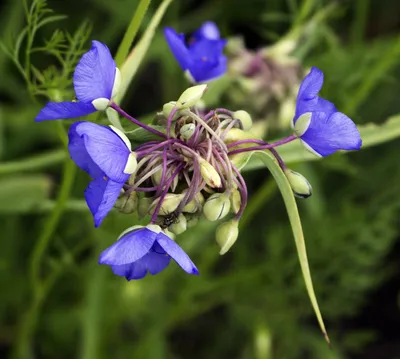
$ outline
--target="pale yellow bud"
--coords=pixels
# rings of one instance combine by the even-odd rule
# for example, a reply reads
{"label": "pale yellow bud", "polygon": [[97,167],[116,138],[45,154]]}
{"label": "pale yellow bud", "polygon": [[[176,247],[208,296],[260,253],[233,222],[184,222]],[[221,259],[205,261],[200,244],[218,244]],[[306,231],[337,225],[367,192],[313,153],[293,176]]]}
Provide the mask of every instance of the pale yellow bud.
{"label": "pale yellow bud", "polygon": [[201,85],[197,85],[189,88],[184,91],[179,98],[175,106],[179,109],[186,109],[192,107],[200,100],[207,88],[207,84],[203,84]]}
{"label": "pale yellow bud", "polygon": [[197,225],[197,224],[199,220],[199,215],[195,214],[187,214],[185,215],[187,224],[187,228],[191,228]]}
{"label": "pale yellow bud", "polygon": [[200,193],[202,192],[198,192],[193,200],[188,203],[183,207],[182,211],[188,213],[194,213],[201,208],[204,203],[204,196]]}
{"label": "pale yellow bud", "polygon": [[[164,198],[161,205],[159,210],[158,215],[164,215],[162,216],[168,215],[175,211],[179,205],[182,199],[182,195],[172,194],[173,193],[168,193]],[[149,214],[153,214],[153,213],[157,206],[159,202],[160,198],[155,199],[150,206],[149,210]]]}
{"label": "pale yellow bud", "polygon": [[129,195],[123,194],[118,198],[114,205],[114,207],[118,209],[121,213],[129,214],[134,212],[137,210],[138,204],[138,197],[136,192],[131,192]]}
{"label": "pale yellow bud", "polygon": [[215,221],[223,218],[229,213],[230,207],[230,198],[224,193],[215,193],[208,198],[203,207],[203,212],[205,217],[210,221]]}
{"label": "pale yellow bud", "polygon": [[176,105],[176,103],[174,100],[163,105],[163,114],[166,119],[168,119],[171,112]]}
{"label": "pale yellow bud", "polygon": [[244,131],[247,131],[251,129],[252,125],[252,121],[251,117],[249,113],[243,110],[240,110],[233,113],[233,118],[238,120],[241,122],[241,126]]}
{"label": "pale yellow bud", "polygon": [[152,198],[147,197],[143,197],[139,199],[138,206],[137,210],[140,218],[142,218],[148,215],[150,206],[153,200]]}
{"label": "pale yellow bud", "polygon": [[173,233],[177,235],[178,235],[186,231],[187,227],[187,222],[186,217],[182,214],[180,214],[174,223],[169,226],[168,229]]}
{"label": "pale yellow bud", "polygon": [[234,189],[232,193],[230,198],[231,202],[231,209],[234,214],[236,214],[239,212],[241,204],[241,196],[239,190],[235,189]]}
{"label": "pale yellow bud", "polygon": [[200,161],[200,171],[202,176],[204,180],[207,184],[208,185],[213,188],[220,188],[222,185],[221,179],[218,173],[214,167],[204,159],[200,157],[199,163]]}
{"label": "pale yellow bud", "polygon": [[221,249],[220,251],[220,255],[225,254],[232,246],[236,241],[238,237],[239,232],[238,227],[238,220],[230,220],[219,225],[216,231],[216,240]]}
{"label": "pale yellow bud", "polygon": [[182,138],[186,140],[190,139],[195,131],[196,126],[195,125],[194,123],[189,123],[182,126],[179,132]]}
{"label": "pale yellow bud", "polygon": [[289,169],[286,169],[284,172],[292,189],[295,196],[302,198],[306,198],[312,195],[312,188],[310,184],[306,178],[299,173],[296,172]]}

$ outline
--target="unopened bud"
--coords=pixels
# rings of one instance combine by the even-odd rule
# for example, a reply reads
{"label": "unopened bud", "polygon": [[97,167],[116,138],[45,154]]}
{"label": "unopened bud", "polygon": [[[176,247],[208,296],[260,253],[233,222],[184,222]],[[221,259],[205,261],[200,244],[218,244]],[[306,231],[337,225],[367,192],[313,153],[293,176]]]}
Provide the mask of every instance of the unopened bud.
{"label": "unopened bud", "polygon": [[199,215],[195,214],[187,214],[185,215],[187,224],[187,228],[191,228],[197,225],[197,224],[199,220]]}
{"label": "unopened bud", "polygon": [[186,140],[190,139],[194,133],[196,127],[194,123],[190,123],[186,124],[181,127],[179,132],[182,138]]}
{"label": "unopened bud", "polygon": [[[182,199],[182,195],[172,194],[173,193],[168,193],[164,198],[161,205],[159,209],[158,215],[164,215],[162,216],[168,215],[175,211],[179,205]],[[153,213],[157,206],[159,202],[160,198],[156,198],[150,206],[149,210],[149,214],[153,214]]]}
{"label": "unopened bud", "polygon": [[122,213],[128,214],[132,213],[136,211],[138,206],[138,197],[136,192],[132,192],[129,194],[125,194],[125,193],[121,195],[120,196],[115,203],[114,206],[116,208]]}
{"label": "unopened bud", "polygon": [[241,140],[258,139],[255,135],[250,132],[237,128],[233,128],[229,130],[224,138],[224,142],[227,144],[234,142],[241,141]]}
{"label": "unopened bud", "polygon": [[215,221],[223,218],[229,213],[230,207],[230,198],[224,193],[215,193],[209,197],[205,203],[203,207],[203,212],[206,218],[210,221]]}
{"label": "unopened bud", "polygon": [[239,212],[241,205],[241,195],[239,191],[240,190],[235,189],[232,193],[230,198],[231,202],[231,208],[233,213],[236,214]]}
{"label": "unopened bud", "polygon": [[292,189],[295,196],[302,198],[306,198],[312,195],[312,188],[310,184],[306,178],[302,175],[301,174],[291,170],[287,168],[284,172]]}
{"label": "unopened bud", "polygon": [[148,215],[150,206],[153,200],[152,199],[152,198],[147,197],[143,197],[139,199],[137,211],[140,218],[142,218]]}
{"label": "unopened bud", "polygon": [[189,88],[184,91],[179,98],[175,106],[179,109],[186,109],[192,107],[200,100],[207,88],[207,84],[203,84],[201,85],[197,85]]}
{"label": "unopened bud", "polygon": [[177,235],[178,235],[186,231],[187,227],[187,222],[186,217],[182,214],[180,214],[173,224],[171,224],[168,228],[171,232]]}
{"label": "unopened bud", "polygon": [[233,113],[233,118],[238,120],[241,122],[241,126],[244,131],[247,131],[251,129],[252,125],[252,121],[251,117],[249,113],[243,110],[240,110]]}
{"label": "unopened bud", "polygon": [[182,211],[188,213],[194,213],[198,210],[200,209],[204,202],[204,197],[201,192],[198,192],[194,198],[188,203],[183,207]]}
{"label": "unopened bud", "polygon": [[[159,186],[161,183],[162,175],[163,171],[161,168],[160,170],[154,173],[151,177],[152,181],[155,186]],[[171,190],[174,191],[178,183],[178,176],[176,176],[173,180],[172,184],[171,185]],[[163,179],[166,180],[168,175]]]}
{"label": "unopened bud", "polygon": [[219,188],[222,186],[221,177],[213,166],[203,158],[199,158],[200,166],[200,171],[202,176],[204,180],[207,184],[208,185],[213,188]]}
{"label": "unopened bud", "polygon": [[[174,100],[163,105],[163,114],[166,119],[168,119],[171,112],[176,105],[176,103]],[[175,117],[174,118],[175,120]]]}
{"label": "unopened bud", "polygon": [[216,241],[221,249],[219,253],[222,255],[226,253],[232,246],[236,241],[238,237],[239,232],[238,227],[238,220],[230,220],[219,225],[216,231]]}

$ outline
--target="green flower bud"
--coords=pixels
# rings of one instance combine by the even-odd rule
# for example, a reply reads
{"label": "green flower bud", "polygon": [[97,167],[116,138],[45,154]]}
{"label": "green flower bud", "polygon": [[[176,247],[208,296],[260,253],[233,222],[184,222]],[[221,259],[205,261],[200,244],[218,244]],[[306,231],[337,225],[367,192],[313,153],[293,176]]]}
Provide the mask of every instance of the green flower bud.
{"label": "green flower bud", "polygon": [[296,172],[289,169],[286,169],[284,172],[292,189],[295,196],[302,198],[306,198],[312,195],[312,188],[310,184],[306,178],[299,173]]}
{"label": "green flower bud", "polygon": [[238,220],[230,220],[219,225],[216,231],[216,240],[221,249],[220,251],[220,255],[225,254],[232,246],[236,241],[238,237],[239,232],[238,227]]}
{"label": "green flower bud", "polygon": [[[153,174],[151,177],[153,184],[156,186],[160,185],[162,176],[162,169],[160,169],[160,170]],[[176,176],[173,181],[171,185],[171,190],[174,191],[179,181],[178,176]],[[169,175],[167,174],[166,178],[168,178]]]}
{"label": "green flower bud", "polygon": [[215,193],[209,197],[205,203],[203,207],[203,212],[206,218],[210,221],[215,221],[221,219],[226,216],[229,212],[230,208],[230,198],[224,193]]}
{"label": "green flower bud", "polygon": [[177,235],[178,235],[186,231],[187,227],[187,222],[186,217],[182,214],[180,214],[174,223],[169,226],[168,229],[173,233]]}
{"label": "green flower bud", "polygon": [[255,139],[259,139],[255,135],[250,132],[242,130],[238,128],[231,128],[227,133],[223,141],[227,144],[238,141],[242,140]]}
{"label": "green flower bud", "polygon": [[194,123],[189,123],[187,124],[186,124],[181,127],[179,132],[182,138],[186,140],[189,140],[195,131],[196,126],[195,125]]}
{"label": "green flower bud", "polygon": [[138,206],[138,196],[136,192],[132,192],[128,195],[124,194],[120,195],[120,196],[115,203],[114,206],[116,208],[122,213],[128,214],[132,213],[136,211]]}
{"label": "green flower bud", "polygon": [[307,112],[307,113],[302,114],[297,120],[293,128],[294,130],[294,134],[298,137],[302,136],[307,130],[310,124],[312,114],[311,112]]}
{"label": "green flower bud", "polygon": [[187,227],[188,229],[193,227],[196,226],[199,220],[199,215],[195,214],[186,214],[185,217],[186,217]]}
{"label": "green flower bud", "polygon": [[[163,105],[163,115],[164,115],[166,119],[168,119],[170,114],[172,110],[176,105],[176,103],[174,100]],[[174,118],[175,120],[175,117]]]}
{"label": "green flower bud", "polygon": [[230,198],[231,204],[231,208],[233,213],[236,214],[238,213],[241,205],[241,195],[239,191],[240,190],[234,189],[232,193]]}
{"label": "green flower bud", "polygon": [[222,185],[221,179],[218,173],[214,167],[204,159],[200,158],[199,160],[200,164],[200,171],[202,176],[204,180],[207,184],[208,185],[213,188],[220,188]]}
{"label": "green flower bud", "polygon": [[240,110],[233,113],[233,118],[239,120],[241,123],[242,129],[245,131],[247,131],[251,129],[252,125],[252,121],[251,117],[249,113],[243,110]]}
{"label": "green flower bud", "polygon": [[207,87],[206,83],[201,85],[197,85],[189,88],[184,91],[179,98],[176,104],[177,108],[180,109],[186,109],[192,107],[200,100],[207,88]]}
{"label": "green flower bud", "polygon": [[[172,194],[173,193],[168,193],[164,198],[161,205],[159,210],[158,215],[162,215],[164,216],[170,214],[177,209],[182,199],[182,195]],[[155,199],[150,206],[149,210],[149,214],[153,214],[159,202],[160,198]]]}
{"label": "green flower bud", "polygon": [[147,197],[143,197],[139,199],[137,211],[140,218],[142,218],[148,215],[150,206],[153,200],[152,199],[152,198]]}
{"label": "green flower bud", "polygon": [[204,197],[201,192],[198,192],[193,200],[188,203],[183,207],[182,212],[190,213],[194,213],[201,208],[204,203]]}

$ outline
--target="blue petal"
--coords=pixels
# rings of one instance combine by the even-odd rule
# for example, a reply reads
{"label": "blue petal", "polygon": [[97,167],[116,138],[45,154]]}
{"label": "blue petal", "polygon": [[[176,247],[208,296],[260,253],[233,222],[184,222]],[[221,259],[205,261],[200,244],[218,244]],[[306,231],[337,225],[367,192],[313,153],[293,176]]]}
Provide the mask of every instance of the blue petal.
{"label": "blue petal", "polygon": [[85,198],[89,208],[94,218],[95,227],[98,227],[111,209],[112,209],[120,193],[124,183],[115,182],[104,177],[98,177],[91,182],[90,182],[88,186],[85,191]]}
{"label": "blue petal", "polygon": [[76,127],[76,131],[79,136],[83,137],[86,150],[94,162],[105,174],[108,177],[114,181],[119,182],[124,182],[129,178],[129,174],[125,174],[124,171],[130,151],[124,141],[112,130],[109,127],[103,126],[88,122],[80,122]]}
{"label": "blue petal", "polygon": [[199,272],[195,265],[191,260],[187,254],[182,250],[182,248],[166,235],[164,233],[160,232],[157,237],[157,241],[160,246],[164,249],[166,253],[172,257],[183,270],[190,274],[198,275]]}
{"label": "blue petal", "polygon": [[35,119],[36,122],[47,120],[65,119],[70,118],[74,118],[88,115],[96,111],[95,107],[91,104],[84,103],[80,102],[48,102],[44,108],[38,114]]}
{"label": "blue petal", "polygon": [[169,46],[172,52],[182,69],[185,70],[188,68],[190,54],[185,44],[185,39],[183,34],[178,34],[173,28],[167,27],[164,30],[164,35]]}
{"label": "blue petal", "polygon": [[166,254],[161,254],[154,252],[151,251],[143,257],[142,261],[145,261],[147,270],[153,275],[155,275],[159,273],[167,267],[170,261],[170,256]]}
{"label": "blue petal", "polygon": [[78,100],[87,103],[91,103],[94,99],[103,98],[111,99],[111,96],[116,73],[116,65],[108,48],[106,45],[97,41],[92,41],[92,48],[84,54],[76,67],[73,78],[73,81],[76,95]]}
{"label": "blue petal", "polygon": [[307,130],[300,138],[313,150],[318,154],[322,156],[327,156],[339,150],[357,150],[361,148],[362,142],[358,129],[352,120],[342,113],[336,112],[330,115],[324,112],[316,112],[312,114],[310,125]]}
{"label": "blue petal", "polygon": [[206,64],[199,61],[190,66],[189,71],[194,80],[199,83],[212,80],[217,78],[223,75],[227,72],[227,59],[225,55],[221,55],[216,65],[210,66]]}
{"label": "blue petal", "polygon": [[217,26],[214,22],[210,21],[206,21],[193,35],[193,37],[195,41],[199,41],[205,38],[205,39],[214,40],[219,40],[220,38],[220,34],[219,30]]}
{"label": "blue petal", "polygon": [[69,139],[68,149],[71,157],[74,162],[82,169],[88,173],[92,178],[95,178],[103,176],[103,172],[94,162],[86,150],[83,138],[76,133],[76,127],[82,122],[76,122],[70,126],[68,135]]}
{"label": "blue petal", "polygon": [[125,276],[128,281],[134,279],[136,280],[141,279],[147,275],[147,271],[146,264],[143,260],[138,260],[138,261],[130,264],[122,265],[112,265],[111,267],[114,274],[120,276]]}
{"label": "blue petal", "polygon": [[153,245],[158,234],[147,228],[139,228],[141,229],[134,230],[122,236],[118,241],[101,253],[99,260],[99,264],[116,265],[126,265],[137,261],[147,254]]}

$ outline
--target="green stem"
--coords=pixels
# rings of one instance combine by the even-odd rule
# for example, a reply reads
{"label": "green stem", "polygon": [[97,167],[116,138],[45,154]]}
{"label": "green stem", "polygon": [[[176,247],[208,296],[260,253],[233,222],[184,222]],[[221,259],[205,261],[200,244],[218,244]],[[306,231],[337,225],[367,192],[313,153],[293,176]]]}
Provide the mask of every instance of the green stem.
{"label": "green stem", "polygon": [[117,67],[121,66],[128,54],[132,44],[138,31],[151,1],[152,0],[141,0],[138,7],[135,11],[130,23],[127,29],[115,56],[115,60]]}

